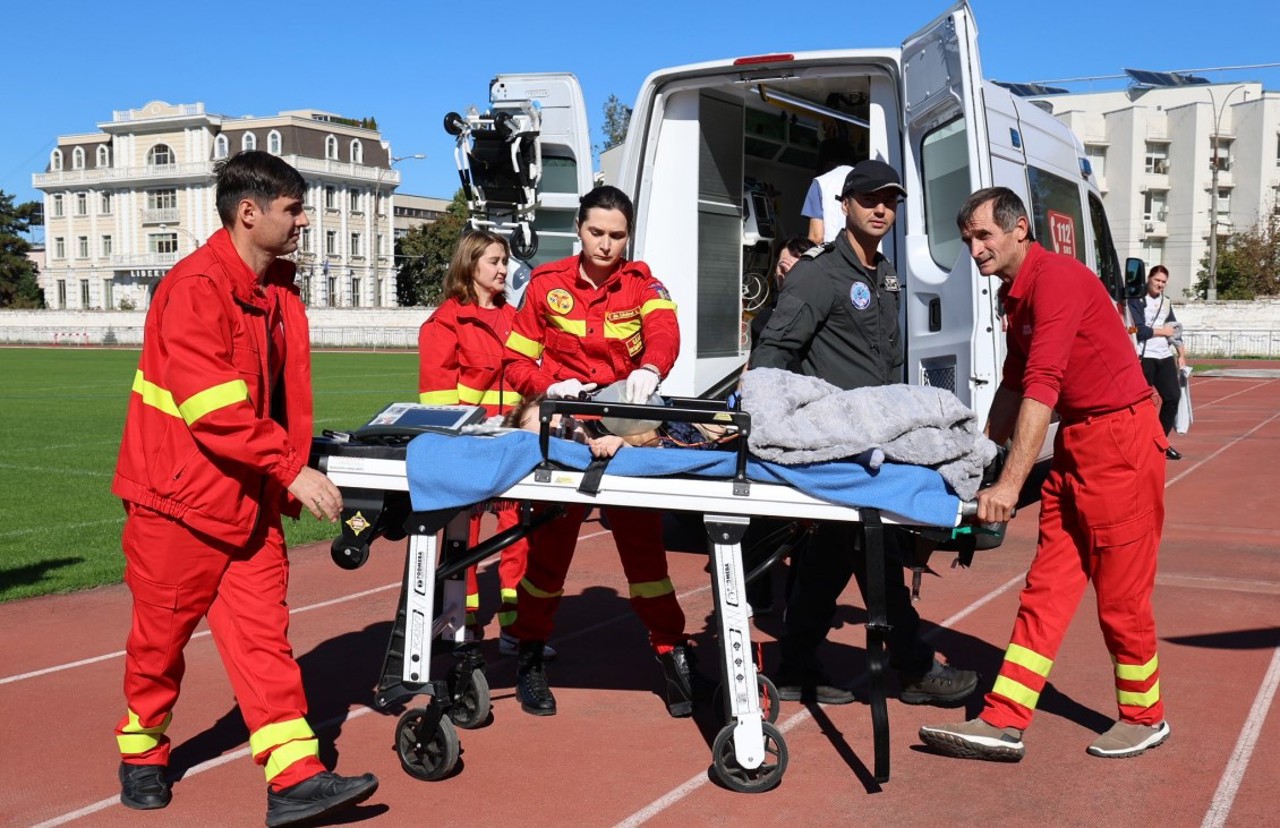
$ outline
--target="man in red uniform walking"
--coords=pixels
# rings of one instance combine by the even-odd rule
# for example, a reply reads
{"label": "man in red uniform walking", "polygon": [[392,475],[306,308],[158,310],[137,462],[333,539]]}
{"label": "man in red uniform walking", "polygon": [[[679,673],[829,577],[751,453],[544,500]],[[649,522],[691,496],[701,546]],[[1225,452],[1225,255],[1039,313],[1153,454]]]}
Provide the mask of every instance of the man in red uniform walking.
{"label": "man in red uniform walking", "polygon": [[1021,735],[1030,722],[1058,650],[1088,582],[1096,588],[1099,621],[1113,664],[1119,720],[1087,748],[1088,754],[1106,758],[1129,758],[1161,744],[1170,733],[1161,698],[1152,594],[1164,514],[1165,436],[1126,330],[1099,278],[1074,258],[1045,250],[1033,240],[1025,206],[1008,188],[988,188],[968,198],[956,221],[981,273],[1001,279],[999,293],[1008,321],[1007,354],[1002,377],[988,420],[988,435],[999,444],[1013,438],[1006,465],[997,483],[979,493],[978,517],[983,522],[1008,521],[1045,437],[1054,409],[1061,415],[1051,470],[1043,487],[1038,543],[1001,670],[978,718],[960,724],[921,727],[920,739],[938,753],[965,758],[1018,762],[1025,753]]}
{"label": "man in red uniform walking", "polygon": [[185,669],[183,651],[199,621],[206,617],[248,729],[252,758],[264,767],[268,784],[266,825],[281,827],[368,799],[379,783],[371,774],[346,778],[327,771],[318,758],[319,744],[305,717],[307,706],[299,669],[288,641],[288,562],[282,531],[282,513],[297,518],[303,505],[318,518],[336,522],[342,508],[341,492],[322,474],[306,466],[312,432],[308,323],[290,263],[277,257],[296,251],[300,232],[308,223],[301,203],[307,184],[296,170],[269,152],[244,152],[227,161],[217,172],[216,205],[224,227],[162,278],[146,319],[141,359],[133,383],[112,491],[123,499],[126,513],[122,544],[126,560],[125,578],[133,595],[133,620],[126,646],[124,687],[128,709],[116,727],[123,804],[133,809],[163,809],[170,801],[168,729]]}

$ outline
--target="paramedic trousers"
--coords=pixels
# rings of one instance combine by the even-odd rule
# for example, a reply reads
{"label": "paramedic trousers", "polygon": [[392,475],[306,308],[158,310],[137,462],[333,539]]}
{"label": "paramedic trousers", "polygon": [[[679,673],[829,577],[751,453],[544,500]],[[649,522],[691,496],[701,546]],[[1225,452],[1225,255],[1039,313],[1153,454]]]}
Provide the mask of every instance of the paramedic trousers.
{"label": "paramedic trousers", "polygon": [[185,671],[184,649],[201,619],[206,617],[250,735],[249,740],[254,761],[265,767],[267,779],[276,790],[300,782],[325,769],[319,760],[317,739],[306,721],[306,701],[300,672],[287,639],[288,611],[286,600],[289,566],[278,514],[263,514],[258,532],[241,548],[195,533],[171,518],[129,503],[122,541],[126,562],[125,579],[133,595],[133,621],[126,645],[124,689],[128,710],[115,729],[123,761],[134,764],[168,765],[170,743],[166,733]]}
{"label": "paramedic trousers", "polygon": [[[613,535],[628,584],[631,606],[647,627],[651,644],[659,653],[686,642],[685,620],[669,578],[660,514],[656,512],[614,508],[603,508]],[[553,628],[553,621],[576,545],[580,528],[590,507],[564,503],[565,515],[538,528],[531,536],[527,568],[518,590],[518,613],[510,632],[522,641],[547,641]]]}
{"label": "paramedic trousers", "polygon": [[1160,424],[1167,436],[1174,428],[1181,393],[1179,379],[1179,370],[1176,356],[1171,356],[1163,359],[1141,358],[1141,365],[1146,380],[1158,393],[1161,399],[1159,414]]}
{"label": "paramedic trousers", "polygon": [[980,717],[996,727],[1027,728],[1058,650],[1089,580],[1096,590],[1098,618],[1113,664],[1120,721],[1154,726],[1163,720],[1154,618],[1151,603],[1164,512],[1165,440],[1153,403],[1148,399],[1131,407],[1061,427],[1056,437],[1053,466],[1043,488],[1037,552],[1027,575],[1009,647]]}
{"label": "paramedic trousers", "polygon": [[[794,555],[784,618],[785,630],[780,641],[782,672],[789,674],[813,674],[823,672],[816,652],[832,627],[839,598],[852,575],[856,578],[865,603],[868,584],[865,552],[862,535],[855,524],[835,521],[820,521],[810,542],[803,545]],[[885,549],[885,606],[889,629],[886,641],[892,667],[902,674],[914,677],[928,671],[933,663],[934,651],[919,638],[920,620],[905,584],[899,549],[911,542],[900,529],[887,525],[882,533]]]}
{"label": "paramedic trousers", "polygon": [[[497,617],[501,627],[507,628],[515,621],[517,606],[517,589],[526,569],[528,550],[528,540],[521,538],[500,551],[498,568],[500,591],[500,605]],[[466,569],[466,625],[476,624],[480,602],[477,566]],[[501,500],[497,509],[497,533],[519,525],[519,505]],[[482,514],[475,514],[470,518],[468,548],[474,549],[480,542]]]}

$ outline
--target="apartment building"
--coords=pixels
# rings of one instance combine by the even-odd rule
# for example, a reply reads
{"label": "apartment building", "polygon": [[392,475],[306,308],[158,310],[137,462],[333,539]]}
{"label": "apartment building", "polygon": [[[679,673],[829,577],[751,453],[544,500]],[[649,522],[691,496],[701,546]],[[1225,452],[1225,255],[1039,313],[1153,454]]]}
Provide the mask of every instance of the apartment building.
{"label": "apartment building", "polygon": [[305,201],[310,226],[304,230],[297,257],[302,294],[310,305],[334,307],[393,306],[396,294],[391,221],[393,194],[400,182],[388,145],[371,124],[316,110],[293,110],[266,117],[208,114],[203,103],[176,104],[154,101],[139,109],[117,111],[93,133],[59,136],[44,172],[33,175],[33,186],[44,193],[46,260],[39,277],[49,307],[73,309],[145,309],[158,278],[219,228],[212,175],[214,163],[240,151],[258,149],[278,155],[301,172],[308,185]]}
{"label": "apartment building", "polygon": [[1265,90],[1257,82],[1150,88],[1135,86],[1126,90],[1055,95],[1039,98],[1081,138],[1100,188],[1120,257],[1141,256],[1149,266],[1162,263],[1170,270],[1169,295],[1179,298],[1198,280],[1215,219],[1219,238],[1250,228],[1280,208],[1280,93]]}

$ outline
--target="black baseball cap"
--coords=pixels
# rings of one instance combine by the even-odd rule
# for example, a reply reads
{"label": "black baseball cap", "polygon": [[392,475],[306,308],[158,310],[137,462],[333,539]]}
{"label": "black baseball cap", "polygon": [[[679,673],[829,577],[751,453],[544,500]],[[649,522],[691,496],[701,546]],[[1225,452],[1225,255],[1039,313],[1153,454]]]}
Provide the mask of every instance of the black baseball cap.
{"label": "black baseball cap", "polygon": [[847,175],[837,201],[855,195],[872,193],[887,189],[895,189],[905,198],[907,194],[901,183],[901,179],[897,171],[887,163],[874,159],[860,161]]}

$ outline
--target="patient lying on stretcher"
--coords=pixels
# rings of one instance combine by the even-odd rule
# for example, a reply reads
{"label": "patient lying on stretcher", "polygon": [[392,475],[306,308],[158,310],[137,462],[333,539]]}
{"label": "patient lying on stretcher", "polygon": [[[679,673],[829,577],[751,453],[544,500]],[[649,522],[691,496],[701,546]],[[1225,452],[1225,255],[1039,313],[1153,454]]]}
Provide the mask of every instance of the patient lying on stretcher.
{"label": "patient lying on stretcher", "polygon": [[[736,439],[738,435],[722,425],[673,421],[661,423],[657,426],[624,436],[610,433],[599,420],[575,416],[555,414],[551,424],[551,435],[587,445],[595,458],[612,458],[623,446],[650,447],[670,447],[694,449],[716,449]],[[503,426],[536,432],[540,430],[539,407],[545,396],[539,395],[524,400],[507,414],[503,422]]]}

